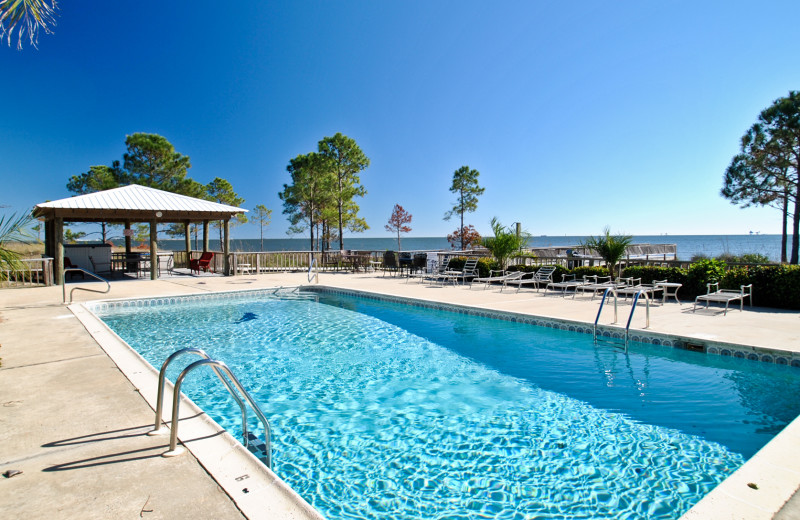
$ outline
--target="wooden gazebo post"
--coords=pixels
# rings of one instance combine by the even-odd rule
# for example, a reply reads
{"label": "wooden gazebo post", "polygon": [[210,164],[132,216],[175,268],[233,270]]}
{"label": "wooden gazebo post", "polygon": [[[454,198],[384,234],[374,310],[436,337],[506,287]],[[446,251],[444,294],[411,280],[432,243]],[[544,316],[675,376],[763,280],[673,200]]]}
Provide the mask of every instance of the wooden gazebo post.
{"label": "wooden gazebo post", "polygon": [[223,271],[226,276],[236,273],[231,273],[231,269],[229,256],[230,248],[230,219],[224,219],[224,228],[223,253],[224,260],[223,265]]}
{"label": "wooden gazebo post", "polygon": [[157,235],[157,220],[151,220],[149,224],[150,230],[150,272],[151,280],[157,280],[158,276],[158,259],[157,252],[158,254]]}
{"label": "wooden gazebo post", "polygon": [[55,217],[53,224],[53,229],[54,249],[53,253],[54,263],[53,267],[54,273],[54,280],[56,284],[61,285],[65,284],[64,267],[64,245],[63,241],[64,225],[64,220],[60,217]]}
{"label": "wooden gazebo post", "polygon": [[191,224],[189,220],[184,221],[185,239],[186,262],[186,266],[188,269],[191,258],[191,239],[190,232]]}

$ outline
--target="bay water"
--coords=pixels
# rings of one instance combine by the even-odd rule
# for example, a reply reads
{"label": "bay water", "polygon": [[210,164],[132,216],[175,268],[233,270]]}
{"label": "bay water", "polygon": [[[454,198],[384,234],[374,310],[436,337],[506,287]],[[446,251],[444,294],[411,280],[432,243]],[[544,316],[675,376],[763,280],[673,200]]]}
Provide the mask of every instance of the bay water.
{"label": "bay water", "polygon": [[[780,260],[780,235],[754,234],[750,235],[638,235],[633,237],[633,244],[677,244],[677,259],[688,260],[697,255],[701,255],[712,258],[724,254],[740,255],[745,254],[761,254],[776,262]],[[384,250],[398,250],[397,238],[367,238],[356,236],[345,236],[344,243],[346,249],[379,251]],[[410,237],[401,238],[401,251],[426,250],[448,250],[452,248],[444,237]],[[305,251],[309,249],[309,240],[305,238],[264,238],[263,243],[263,251]],[[529,247],[577,246],[587,240],[588,236],[534,236],[529,241]],[[260,239],[232,239],[232,251],[247,252],[262,250]],[[183,250],[183,240],[159,240],[159,247],[168,250]],[[211,250],[219,250],[219,240],[210,240]],[[193,240],[193,248],[202,247],[202,243],[196,245]],[[334,242],[333,248],[338,250],[338,243]]]}

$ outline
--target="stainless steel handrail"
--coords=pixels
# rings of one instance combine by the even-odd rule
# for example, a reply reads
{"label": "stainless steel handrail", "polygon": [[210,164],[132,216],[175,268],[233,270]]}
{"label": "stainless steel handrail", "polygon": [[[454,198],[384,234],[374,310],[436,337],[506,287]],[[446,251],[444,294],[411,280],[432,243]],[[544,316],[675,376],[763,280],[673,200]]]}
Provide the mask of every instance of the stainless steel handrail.
{"label": "stainless steel handrail", "polygon": [[[161,427],[164,425],[162,414],[163,410],[163,398],[166,376],[166,370],[173,360],[179,356],[185,354],[194,354],[206,359],[211,359],[209,355],[203,350],[198,348],[185,348],[175,352],[168,357],[162,365],[159,374],[157,394],[157,405],[155,414],[154,429],[147,435],[159,435],[165,433],[166,429]],[[234,390],[230,383],[227,381],[216,367],[212,367],[216,375],[226,386],[228,390],[239,405],[242,415],[243,433],[245,446],[248,446],[247,432],[246,411],[245,404]]]}
{"label": "stainless steel handrail", "polygon": [[597,340],[597,325],[605,303],[606,299],[609,294],[614,294],[614,321],[611,323],[617,323],[618,319],[617,293],[615,287],[606,288],[602,297],[596,318],[594,322],[593,333],[593,339],[595,343]]}
{"label": "stainless steel handrail", "polygon": [[635,294],[632,302],[632,306],[627,323],[625,330],[625,348],[627,353],[629,338],[629,330],[639,297],[642,295],[645,297],[646,305],[646,324],[644,328],[649,328],[650,324],[650,299],[646,291],[640,290]]}
{"label": "stainless steel handrail", "polygon": [[[72,303],[73,293],[76,290],[81,290],[89,292],[93,292],[105,294],[111,291],[110,282],[96,274],[81,268],[67,268],[63,270],[65,275],[68,272],[81,272],[89,275],[107,284],[106,290],[103,291],[81,287],[73,287],[70,293],[70,304]],[[66,280],[62,278],[62,303],[66,303]]]}
{"label": "stainless steel handrail", "polygon": [[207,365],[221,370],[229,379],[246,400],[264,426],[266,459],[265,464],[271,469],[272,465],[271,448],[271,431],[269,423],[263,413],[250,395],[244,388],[225,363],[211,359],[201,359],[187,366],[180,374],[175,383],[173,393],[173,401],[171,422],[170,449],[161,455],[167,457],[175,456],[184,452],[184,448],[178,448],[177,443],[177,437],[179,422],[180,390],[183,381],[190,372],[199,367]]}
{"label": "stainless steel handrail", "polygon": [[[319,275],[317,264],[317,260],[315,257],[311,257],[309,263],[308,274],[307,278],[309,283],[312,283],[312,278],[319,284],[318,273]],[[313,274],[311,273],[313,269]]]}

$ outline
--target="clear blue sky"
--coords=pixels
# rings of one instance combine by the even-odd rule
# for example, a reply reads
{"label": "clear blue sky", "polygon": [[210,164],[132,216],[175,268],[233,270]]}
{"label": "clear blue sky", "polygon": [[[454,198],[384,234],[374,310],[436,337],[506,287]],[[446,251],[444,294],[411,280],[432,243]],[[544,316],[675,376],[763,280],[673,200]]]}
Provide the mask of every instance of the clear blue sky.
{"label": "clear blue sky", "polygon": [[[780,213],[770,208],[740,209],[718,196],[723,172],[738,149],[740,137],[773,100],[800,88],[800,2],[687,1],[669,2],[438,1],[434,2],[247,1],[230,4],[198,0],[88,2],[61,0],[55,34],[40,34],[39,49],[1,46],[0,180],[2,212],[26,210],[37,203],[70,196],[65,187],[68,177],[123,157],[125,136],[135,132],[160,133],[191,159],[190,176],[203,184],[218,176],[228,179],[245,199],[245,209],[263,203],[274,210],[267,237],[284,238],[288,226],[277,195],[289,178],[285,168],[291,157],[314,150],[319,139],[340,132],[354,138],[372,161],[360,177],[369,194],[358,203],[371,229],[360,236],[391,237],[383,228],[396,202],[413,214],[412,236],[443,236],[458,226],[441,218],[456,198],[448,191],[454,170],[465,164],[478,170],[485,192],[467,221],[486,234],[493,215],[508,225],[519,220],[532,235],[597,235],[605,227],[632,234],[699,234],[780,233]],[[236,227],[235,238],[258,237],[256,225]]]}

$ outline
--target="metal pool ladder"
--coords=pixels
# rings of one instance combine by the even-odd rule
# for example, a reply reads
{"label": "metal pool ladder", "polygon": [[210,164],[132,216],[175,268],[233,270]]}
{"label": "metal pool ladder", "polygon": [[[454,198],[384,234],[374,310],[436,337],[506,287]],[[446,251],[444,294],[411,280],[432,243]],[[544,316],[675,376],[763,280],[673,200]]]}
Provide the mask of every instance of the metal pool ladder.
{"label": "metal pool ladder", "polygon": [[[640,296],[644,296],[646,303],[646,324],[644,328],[649,328],[650,324],[650,299],[646,291],[642,290],[635,293],[632,303],[631,310],[625,328],[625,351],[627,352],[629,340],[629,331],[633,316]],[[593,339],[596,344],[597,340],[597,326],[605,301],[611,293],[614,297],[614,320],[612,324],[617,323],[618,316],[617,309],[617,293],[615,288],[609,287],[604,292],[593,327]]]}
{"label": "metal pool ladder", "polygon": [[234,399],[239,405],[242,415],[243,445],[248,448],[250,436],[248,433],[246,401],[264,427],[265,445],[265,462],[268,468],[272,469],[271,440],[271,429],[268,421],[258,406],[225,363],[211,358],[204,350],[196,348],[185,348],[175,352],[168,357],[163,364],[159,374],[157,400],[154,429],[147,435],[160,435],[166,433],[166,426],[162,420],[163,398],[167,367],[174,359],[183,354],[194,354],[204,359],[193,362],[182,371],[176,380],[173,391],[173,400],[170,437],[170,450],[161,455],[170,457],[182,454],[186,448],[176,446],[179,421],[180,390],[183,381],[188,374],[195,369],[202,366],[210,366],[214,372]]}

